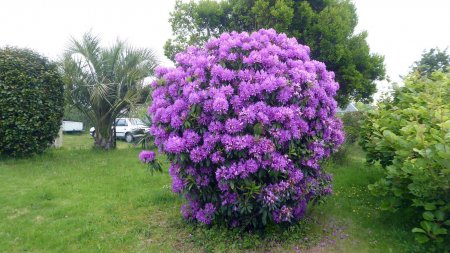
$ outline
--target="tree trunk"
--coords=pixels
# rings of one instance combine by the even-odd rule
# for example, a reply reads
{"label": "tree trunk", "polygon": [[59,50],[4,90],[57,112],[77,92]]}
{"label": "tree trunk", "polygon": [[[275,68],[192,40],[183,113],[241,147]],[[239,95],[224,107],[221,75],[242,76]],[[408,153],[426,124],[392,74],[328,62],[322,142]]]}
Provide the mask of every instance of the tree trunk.
{"label": "tree trunk", "polygon": [[117,142],[116,144],[117,139],[116,130],[116,119],[113,119],[113,130],[112,128],[113,132],[113,147],[116,148],[117,146]]}
{"label": "tree trunk", "polygon": [[114,135],[112,129],[112,122],[110,119],[106,119],[100,122],[97,122],[95,129],[96,134],[95,136],[94,147],[97,148],[106,150],[113,149],[115,148],[114,141]]}
{"label": "tree trunk", "polygon": [[113,149],[114,147],[114,143],[112,139],[113,138],[105,138],[97,136],[95,140],[94,147],[97,148],[106,150]]}

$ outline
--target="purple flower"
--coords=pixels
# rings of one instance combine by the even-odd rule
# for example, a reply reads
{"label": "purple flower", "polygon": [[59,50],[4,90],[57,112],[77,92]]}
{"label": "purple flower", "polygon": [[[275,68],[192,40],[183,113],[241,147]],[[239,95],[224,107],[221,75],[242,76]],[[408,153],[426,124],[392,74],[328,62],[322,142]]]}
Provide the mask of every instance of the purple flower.
{"label": "purple flower", "polygon": [[190,149],[199,143],[201,138],[195,131],[191,130],[185,130],[183,133],[183,138],[186,148]]}
{"label": "purple flower", "polygon": [[228,166],[223,166],[216,171],[216,177],[217,181],[234,179],[240,177],[245,178],[245,176],[249,174],[246,170],[245,165],[241,162],[237,163],[234,163],[227,167]]}
{"label": "purple flower", "polygon": [[191,93],[188,98],[189,103],[192,104],[196,104],[200,102],[201,100],[201,98],[198,93]]}
{"label": "purple flower", "polygon": [[228,119],[225,124],[225,129],[226,129],[228,133],[233,134],[242,131],[244,128],[244,124],[237,119],[233,118],[232,119]]}
{"label": "purple flower", "polygon": [[244,108],[239,114],[239,118],[243,123],[252,124],[256,119],[256,115],[253,109],[251,108]]}
{"label": "purple flower", "polygon": [[216,164],[221,163],[225,161],[224,157],[222,157],[220,152],[214,152],[211,156],[210,158],[213,163]]}
{"label": "purple flower", "polygon": [[274,151],[275,147],[271,140],[270,140],[266,138],[262,138],[258,140],[250,147],[250,153],[262,155],[267,153],[271,153]]}
{"label": "purple flower", "polygon": [[274,192],[270,191],[265,191],[262,196],[261,198],[263,202],[266,205],[271,207],[275,206],[275,205],[279,198],[276,196]]}
{"label": "purple flower", "polygon": [[213,110],[218,113],[221,114],[226,113],[228,111],[229,105],[227,101],[224,97],[219,97],[215,99],[213,103]]}
{"label": "purple flower", "polygon": [[224,124],[219,121],[214,121],[209,124],[208,129],[210,132],[217,133],[221,132],[224,126],[222,125]]}
{"label": "purple flower", "polygon": [[153,151],[144,150],[139,153],[139,160],[140,160],[144,163],[149,163],[154,161],[156,155],[155,154]]}
{"label": "purple flower", "polygon": [[274,170],[282,171],[286,171],[285,170],[291,162],[287,157],[287,155],[285,156],[278,153],[273,153],[272,158],[272,165],[271,165]]}
{"label": "purple flower", "polygon": [[185,184],[184,183],[180,178],[176,177],[173,176],[172,179],[172,191],[175,193],[181,193],[183,189]]}
{"label": "purple flower", "polygon": [[288,206],[283,205],[280,210],[274,210],[272,213],[273,218],[276,223],[286,222],[290,222],[293,217],[293,212],[291,207],[286,207]]}
{"label": "purple flower", "polygon": [[221,205],[223,206],[227,205],[231,205],[236,203],[238,199],[238,194],[236,193],[225,192],[225,193],[221,195],[222,201]]}
{"label": "purple flower", "polygon": [[167,140],[164,144],[165,150],[166,152],[173,153],[177,154],[183,152],[185,148],[185,143],[183,139],[179,137],[175,136],[168,138]]}
{"label": "purple flower", "polygon": [[195,216],[197,220],[205,224],[210,224],[212,220],[214,213],[216,210],[216,209],[212,203],[207,203],[204,208],[199,210],[196,214],[196,216]]}
{"label": "purple flower", "polygon": [[294,218],[298,219],[302,217],[303,217],[304,213],[305,213],[307,205],[307,202],[304,200],[300,201],[299,201],[297,205],[293,210],[293,214]]}
{"label": "purple flower", "polygon": [[250,173],[256,173],[258,171],[259,167],[257,162],[253,159],[250,159],[245,162],[246,170]]}

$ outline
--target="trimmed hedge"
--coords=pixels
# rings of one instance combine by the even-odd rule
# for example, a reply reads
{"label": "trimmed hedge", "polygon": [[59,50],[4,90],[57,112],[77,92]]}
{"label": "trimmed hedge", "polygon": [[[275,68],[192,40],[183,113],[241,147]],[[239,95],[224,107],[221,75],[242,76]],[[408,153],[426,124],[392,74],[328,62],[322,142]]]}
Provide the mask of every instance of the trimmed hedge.
{"label": "trimmed hedge", "polygon": [[41,153],[52,144],[60,128],[64,109],[63,82],[56,65],[50,62],[45,58],[37,53],[27,49],[23,49],[8,47],[0,49],[0,155],[13,156],[23,156],[35,153]]}

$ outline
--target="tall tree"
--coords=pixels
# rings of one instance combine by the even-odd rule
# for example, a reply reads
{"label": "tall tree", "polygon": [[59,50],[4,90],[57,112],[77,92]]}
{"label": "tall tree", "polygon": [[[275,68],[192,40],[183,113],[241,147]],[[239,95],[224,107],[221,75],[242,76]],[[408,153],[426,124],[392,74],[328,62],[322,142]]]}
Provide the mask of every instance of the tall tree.
{"label": "tall tree", "polygon": [[129,109],[142,99],[143,83],[145,77],[151,76],[158,62],[153,50],[128,47],[124,42],[118,40],[111,48],[101,48],[99,38],[87,32],[80,41],[72,39],[62,61],[62,66],[66,88],[67,101],[76,107],[87,116],[94,125],[96,130],[95,141],[95,146],[104,149],[112,149],[114,141],[112,127],[113,121],[125,111]]}
{"label": "tall tree", "polygon": [[432,48],[427,51],[425,50],[422,55],[420,60],[415,62],[411,68],[412,72],[416,72],[417,71],[420,76],[424,76],[429,77],[432,73],[437,71],[448,72],[450,71],[450,55],[447,54],[447,49],[443,50],[436,48]]}
{"label": "tall tree", "polygon": [[166,42],[165,49],[166,56],[173,60],[176,53],[185,49],[187,45],[201,45],[211,37],[226,31],[253,31],[263,28],[273,28],[295,38],[311,48],[311,56],[315,59],[325,62],[328,68],[335,72],[337,80],[341,85],[337,99],[340,105],[344,106],[351,100],[366,102],[372,101],[372,94],[376,92],[376,81],[385,78],[384,58],[380,55],[372,54],[366,41],[367,32],[355,33],[354,31],[358,21],[355,6],[348,0],[227,0],[220,1],[210,0],[193,1],[184,3],[178,0],[170,19],[174,37]]}

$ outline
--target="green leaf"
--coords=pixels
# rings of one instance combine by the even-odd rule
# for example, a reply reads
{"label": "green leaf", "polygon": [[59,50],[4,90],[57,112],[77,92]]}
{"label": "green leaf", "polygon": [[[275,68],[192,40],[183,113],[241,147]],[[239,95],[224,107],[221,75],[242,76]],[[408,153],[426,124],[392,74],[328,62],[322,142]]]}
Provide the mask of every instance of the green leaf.
{"label": "green leaf", "polygon": [[435,235],[446,235],[447,233],[447,229],[443,228],[439,228],[433,231],[434,236]]}
{"label": "green leaf", "polygon": [[257,125],[256,123],[253,129],[255,135],[261,135],[263,131],[263,127],[261,123],[257,123]]}
{"label": "green leaf", "polygon": [[422,215],[425,220],[429,221],[433,221],[434,219],[434,214],[432,212],[428,211],[427,211],[422,214],[424,215]]}
{"label": "green leaf", "polygon": [[430,233],[432,228],[432,223],[428,221],[421,221],[420,224],[423,229],[428,233]]}
{"label": "green leaf", "polygon": [[267,223],[267,211],[264,210],[262,213],[262,221],[263,225],[266,225]]}
{"label": "green leaf", "polygon": [[436,210],[436,205],[433,203],[426,203],[424,206],[425,210],[429,211]]}
{"label": "green leaf", "polygon": [[427,235],[421,234],[416,234],[415,237],[416,241],[417,241],[422,244],[427,243],[429,241],[429,237],[425,236]]}
{"label": "green leaf", "polygon": [[445,212],[441,210],[437,210],[436,212],[435,210],[434,216],[435,216],[437,221],[443,221],[445,218]]}
{"label": "green leaf", "polygon": [[418,228],[413,228],[412,231],[414,233],[422,233],[426,234],[426,231],[422,230],[424,229]]}

